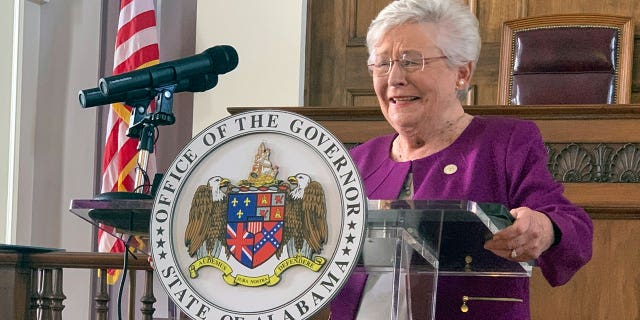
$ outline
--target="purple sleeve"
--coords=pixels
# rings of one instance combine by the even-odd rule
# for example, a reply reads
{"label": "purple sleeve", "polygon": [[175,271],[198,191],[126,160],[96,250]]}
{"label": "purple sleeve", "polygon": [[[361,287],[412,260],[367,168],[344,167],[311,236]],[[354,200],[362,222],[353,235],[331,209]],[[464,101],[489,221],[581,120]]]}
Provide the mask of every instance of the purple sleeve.
{"label": "purple sleeve", "polygon": [[548,154],[539,131],[535,124],[530,122],[526,122],[516,128],[511,138],[505,158],[507,166],[507,176],[512,178],[508,182],[510,192],[509,196],[511,200],[510,207],[524,206],[545,213],[555,225],[559,231],[560,240],[556,239],[556,244],[543,253],[536,261],[547,281],[553,286],[565,284],[577,271],[591,259],[592,252],[593,228],[591,219],[583,209],[574,205],[563,196],[564,187],[554,180],[547,166]]}

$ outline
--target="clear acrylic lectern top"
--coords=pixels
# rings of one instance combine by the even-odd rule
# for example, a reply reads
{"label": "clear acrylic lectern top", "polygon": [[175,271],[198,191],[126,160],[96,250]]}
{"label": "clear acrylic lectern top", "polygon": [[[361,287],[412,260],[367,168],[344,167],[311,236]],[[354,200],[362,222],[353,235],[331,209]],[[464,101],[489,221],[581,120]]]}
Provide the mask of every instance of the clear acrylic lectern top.
{"label": "clear acrylic lectern top", "polygon": [[410,201],[397,200],[381,201],[369,201],[368,208],[366,235],[359,265],[355,272],[366,278],[357,319],[434,319],[438,275],[459,276],[491,276],[530,277],[532,266],[528,263],[519,263],[506,260],[484,249],[484,242],[494,234],[512,223],[512,219],[506,208],[498,204],[480,204],[472,201],[460,200],[444,200]]}

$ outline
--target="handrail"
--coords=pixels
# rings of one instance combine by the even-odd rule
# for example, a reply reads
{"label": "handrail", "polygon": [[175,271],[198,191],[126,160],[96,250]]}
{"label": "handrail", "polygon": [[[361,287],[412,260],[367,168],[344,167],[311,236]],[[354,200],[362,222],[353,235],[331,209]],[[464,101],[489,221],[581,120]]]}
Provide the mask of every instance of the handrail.
{"label": "handrail", "polygon": [[[45,252],[34,252],[15,250],[0,249],[0,270],[2,276],[14,282],[11,286],[2,288],[9,290],[9,300],[3,304],[4,308],[0,308],[0,318],[29,319],[61,319],[66,297],[62,291],[63,269],[90,269],[99,270],[104,273],[108,269],[122,269],[124,262],[124,253],[116,253],[72,252],[61,251]],[[146,254],[136,254],[133,258],[129,257],[127,268],[129,272],[137,270],[145,271],[145,286],[143,295],[140,299],[143,305],[140,309],[145,319],[151,319],[154,311],[153,305],[156,300],[153,294],[153,269],[148,260]],[[94,295],[96,319],[107,319],[109,296],[107,289],[106,277],[100,277]],[[135,281],[130,281],[129,300],[130,305],[134,305]],[[135,278],[135,273],[131,273],[131,279]]]}
{"label": "handrail", "polygon": [[[83,252],[73,252],[59,251],[57,252],[39,253],[30,255],[30,264],[35,268],[41,268],[45,267],[52,268],[68,268],[91,269],[118,269],[123,267],[124,259],[123,253],[105,253]],[[136,253],[134,258],[129,257],[128,262],[129,269],[138,270],[153,270],[148,261],[148,255]]]}

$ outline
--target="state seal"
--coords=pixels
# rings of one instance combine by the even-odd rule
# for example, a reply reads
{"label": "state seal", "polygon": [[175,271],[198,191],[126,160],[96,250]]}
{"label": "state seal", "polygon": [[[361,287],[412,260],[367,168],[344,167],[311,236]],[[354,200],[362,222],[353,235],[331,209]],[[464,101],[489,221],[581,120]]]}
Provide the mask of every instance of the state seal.
{"label": "state seal", "polygon": [[181,151],[166,172],[155,196],[150,228],[150,242],[156,273],[168,295],[181,310],[193,319],[255,320],[306,319],[327,305],[343,286],[356,266],[362,248],[366,218],[366,197],[359,174],[345,146],[331,133],[313,120],[291,112],[272,110],[246,112],[228,117],[213,124],[198,134]]}

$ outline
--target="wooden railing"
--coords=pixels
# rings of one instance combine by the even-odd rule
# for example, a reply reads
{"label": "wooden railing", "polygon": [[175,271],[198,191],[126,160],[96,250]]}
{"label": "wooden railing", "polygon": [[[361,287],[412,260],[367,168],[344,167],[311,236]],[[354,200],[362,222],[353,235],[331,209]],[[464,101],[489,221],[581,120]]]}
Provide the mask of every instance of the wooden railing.
{"label": "wooden railing", "polygon": [[[640,165],[640,131],[638,127],[640,123],[640,103],[627,105],[558,105],[512,106],[495,105],[487,106],[465,106],[465,111],[474,116],[499,116],[514,117],[533,121],[537,124],[550,151],[550,171],[565,188],[565,195],[576,204],[582,207],[595,219],[640,219],[640,198],[627,196],[640,193],[640,174],[637,169]],[[359,107],[355,108],[337,107],[229,107],[228,112],[232,114],[253,110],[276,109],[298,113],[314,120],[326,128],[345,144],[356,145],[373,137],[394,132],[384,117],[379,107]],[[578,156],[584,150],[590,151],[588,165],[593,168],[612,166],[610,159],[602,159],[595,151],[608,150],[614,156],[618,150],[625,161],[625,171],[631,173],[632,179],[602,179],[602,175],[592,168],[587,176],[591,178],[578,181],[567,180],[560,171],[574,171],[583,172],[583,168],[555,165],[555,158]],[[610,172],[604,175],[610,177]]]}
{"label": "wooden railing", "polygon": [[[107,269],[121,269],[124,262],[123,254],[74,252],[57,251],[53,252],[31,252],[27,250],[0,250],[0,294],[5,295],[0,301],[0,319],[29,319],[48,320],[62,319],[64,304],[66,297],[63,291],[63,277],[64,269],[87,269],[100,270],[101,274],[106,274]],[[128,259],[129,291],[128,297],[130,306],[135,305],[135,270],[145,270],[144,291],[140,299],[142,306],[140,310],[144,319],[153,319],[155,298],[153,294],[153,271],[146,256],[135,259]],[[108,314],[110,299],[107,289],[106,277],[98,277],[98,282],[94,295],[95,319],[102,320],[108,319]],[[133,310],[130,309],[128,319],[134,319]]]}

